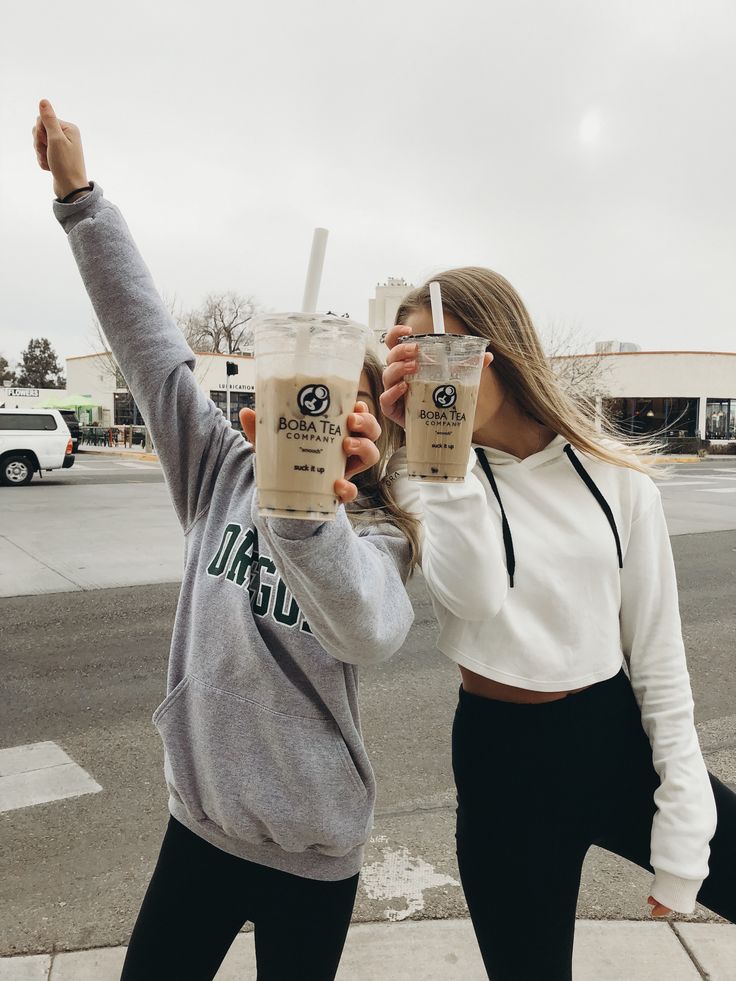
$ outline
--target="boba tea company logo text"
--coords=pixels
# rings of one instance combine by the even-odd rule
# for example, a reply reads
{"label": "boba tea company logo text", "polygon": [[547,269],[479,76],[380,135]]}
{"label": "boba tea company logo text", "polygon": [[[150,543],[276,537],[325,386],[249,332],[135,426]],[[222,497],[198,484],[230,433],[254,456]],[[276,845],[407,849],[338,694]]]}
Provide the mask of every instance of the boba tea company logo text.
{"label": "boba tea company logo text", "polygon": [[426,400],[425,405],[429,404],[429,408],[419,408],[418,419],[427,425],[435,424],[435,425],[457,427],[466,421],[466,413],[462,410],[462,406],[457,406],[459,392],[457,386],[448,384],[433,387],[429,386],[425,391],[424,396]]}
{"label": "boba tea company logo text", "polygon": [[[280,417],[278,431],[285,434],[285,439],[311,443],[334,443],[335,439],[342,437],[341,424],[325,416],[331,405],[330,389],[326,384],[312,383],[302,387],[296,396],[297,407],[300,415]],[[319,452],[316,448],[311,450],[301,447],[308,452]],[[293,469],[309,469],[304,466]]]}
{"label": "boba tea company logo text", "polygon": [[453,407],[457,400],[457,391],[455,387],[451,385],[444,385],[436,388],[433,393],[433,399],[435,406],[441,409],[445,409]]}
{"label": "boba tea company logo text", "polygon": [[310,384],[303,387],[298,393],[297,400],[300,411],[305,415],[310,416],[319,416],[324,414],[328,409],[330,405],[330,397],[329,390],[326,385]]}

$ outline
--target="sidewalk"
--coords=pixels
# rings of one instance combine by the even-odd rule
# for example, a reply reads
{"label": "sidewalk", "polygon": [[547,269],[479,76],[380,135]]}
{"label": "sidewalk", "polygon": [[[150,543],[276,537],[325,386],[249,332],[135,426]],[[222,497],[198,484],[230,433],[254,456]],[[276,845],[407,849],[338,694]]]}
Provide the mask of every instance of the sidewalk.
{"label": "sidewalk", "polygon": [[154,453],[143,452],[139,447],[132,448],[121,446],[108,447],[104,446],[97,446],[91,447],[86,444],[78,450],[78,455],[89,456],[95,455],[115,457],[120,457],[128,459],[137,459],[152,462],[158,462],[158,456]]}
{"label": "sidewalk", "polygon": [[[102,454],[112,456],[119,456],[131,459],[141,459],[156,463],[159,457],[154,453],[145,453],[138,449],[119,446],[111,447],[90,447],[86,445],[77,452],[84,454]],[[701,459],[695,455],[686,455],[680,456],[672,455],[657,457],[657,463],[666,465],[675,464],[697,464],[709,460],[720,459],[716,456],[711,456]]]}
{"label": "sidewalk", "polygon": [[[577,926],[574,965],[574,981],[736,981],[736,926],[707,923],[674,923],[646,921],[604,921],[580,920]],[[337,981],[487,981],[469,920],[442,920],[393,923],[355,924],[350,930]],[[120,947],[79,952],[0,959],[0,981],[118,981],[126,948]],[[250,934],[239,934],[216,977],[216,981],[255,981],[254,937]]]}

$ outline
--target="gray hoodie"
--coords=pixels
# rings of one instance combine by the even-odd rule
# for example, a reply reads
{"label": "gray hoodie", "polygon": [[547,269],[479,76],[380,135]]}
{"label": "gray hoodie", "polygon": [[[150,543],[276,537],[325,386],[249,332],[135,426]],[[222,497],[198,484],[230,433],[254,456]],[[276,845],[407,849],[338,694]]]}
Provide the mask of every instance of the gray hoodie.
{"label": "gray hoodie", "polygon": [[357,666],[387,659],[401,646],[414,617],[404,586],[410,551],[405,537],[389,523],[353,529],[342,506],[333,523],[262,519],[257,515],[253,449],[203,393],[193,375],[194,355],[162,302],[119,211],[96,186],[91,194],[71,204],[54,203],[54,213],[67,233],[81,276],[113,353],[152,434],[185,541],[185,567],[171,644],[166,698],[152,716],[163,740],[170,812],[177,820],[216,847],[254,862],[310,878],[336,880],[356,874],[373,820],[375,781],[360,735]]}

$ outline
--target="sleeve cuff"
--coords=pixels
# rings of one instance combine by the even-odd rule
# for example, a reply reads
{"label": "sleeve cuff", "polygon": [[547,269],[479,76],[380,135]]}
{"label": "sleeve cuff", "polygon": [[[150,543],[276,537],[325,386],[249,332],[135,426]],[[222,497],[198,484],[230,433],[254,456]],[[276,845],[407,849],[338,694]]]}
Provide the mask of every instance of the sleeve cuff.
{"label": "sleeve cuff", "polygon": [[443,482],[436,481],[417,482],[420,500],[443,501],[449,498],[467,495],[469,484],[468,480],[478,460],[475,451],[472,447],[468,460],[464,480]]}
{"label": "sleeve cuff", "polygon": [[300,541],[311,538],[316,534],[325,522],[320,520],[310,520],[273,517],[266,517],[265,520],[274,538],[290,541]]}
{"label": "sleeve cuff", "polygon": [[54,200],[53,205],[54,215],[67,232],[70,230],[67,225],[68,220],[72,218],[80,219],[86,211],[94,206],[103,197],[103,191],[100,185],[90,180],[92,191],[85,196],[67,204]]}
{"label": "sleeve cuff", "polygon": [[655,875],[653,884],[651,888],[651,895],[659,903],[671,909],[684,914],[690,914],[694,911],[698,893],[702,885],[702,880],[694,880],[682,878],[665,871],[655,869]]}
{"label": "sleeve cuff", "polygon": [[[256,485],[252,500],[251,511],[254,522],[264,524],[268,533],[276,540],[294,543],[312,541],[315,535],[327,526],[333,526],[339,523],[339,516],[344,507],[340,506],[335,521],[308,520],[260,516],[258,509],[258,493]],[[253,470],[254,482],[257,478],[257,455],[253,456]]]}

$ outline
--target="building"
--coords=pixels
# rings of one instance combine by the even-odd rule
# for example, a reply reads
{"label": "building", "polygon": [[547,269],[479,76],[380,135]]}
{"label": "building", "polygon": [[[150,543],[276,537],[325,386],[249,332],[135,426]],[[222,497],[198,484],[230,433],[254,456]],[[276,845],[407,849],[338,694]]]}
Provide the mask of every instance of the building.
{"label": "building", "polygon": [[657,352],[617,350],[610,353],[582,354],[568,357],[597,359],[600,366],[597,381],[599,409],[627,432],[634,434],[659,433],[671,439],[693,438],[720,443],[736,441],[736,352],[661,351]]}
{"label": "building", "polygon": [[389,277],[386,284],[380,284],[376,286],[375,297],[369,300],[369,327],[379,346],[384,343],[386,333],[396,322],[396,314],[403,299],[414,287],[402,278]]}
{"label": "building", "polygon": [[[573,359],[593,359],[592,383],[586,380],[585,389],[597,393],[598,411],[616,422],[623,430],[633,434],[657,433],[673,440],[708,440],[718,445],[736,441],[736,352],[660,351],[641,351],[637,344],[612,339],[595,344],[595,353],[569,355],[552,359],[557,362]],[[109,352],[70,358],[66,361],[67,391],[90,397],[97,406],[91,420],[105,426],[143,424],[140,414]],[[226,355],[199,352],[194,375],[203,391],[225,412],[227,383],[226,364],[229,360],[238,366],[238,375],[230,376],[231,422],[237,426],[239,409],[255,405],[255,359],[249,355]],[[385,283],[376,285],[374,298],[369,299],[369,328],[381,348],[387,331],[394,324],[401,301],[415,287],[402,278],[389,277]],[[0,404],[7,405],[42,405],[45,397],[64,394],[5,388],[0,391]],[[8,393],[15,393],[12,403]]]}
{"label": "building", "polygon": [[[144,421],[110,352],[66,358],[67,389],[71,392],[83,393],[91,398],[98,407],[92,420],[103,426],[143,425]],[[239,410],[244,407],[253,407],[255,399],[255,362],[253,356],[205,353],[198,353],[194,374],[203,392],[225,413],[227,384],[226,363],[231,362],[238,366],[238,374],[230,376],[230,415],[233,425],[237,425]]]}
{"label": "building", "polygon": [[27,387],[19,387],[5,384],[0,389],[0,408],[24,409],[45,407],[47,402],[60,400],[67,393],[67,389],[43,389]]}
{"label": "building", "polygon": [[[119,426],[142,425],[144,421],[110,352],[66,358],[67,391],[88,395],[98,406],[92,413],[92,422],[104,426]],[[231,422],[237,426],[239,410],[244,407],[253,407],[255,398],[255,359],[249,355],[228,355],[199,352],[197,356],[195,376],[203,391],[225,412],[226,404],[226,361],[234,362],[238,367],[238,374],[230,377]],[[376,286],[375,297],[369,300],[369,326],[378,344],[382,346],[386,331],[395,323],[396,313],[402,299],[413,287],[402,278],[388,278],[387,283]]]}
{"label": "building", "polygon": [[[599,393],[598,408],[627,432],[641,435],[649,433],[666,434],[670,440],[698,439],[721,443],[736,441],[736,352],[645,352],[635,343],[616,340],[596,342],[594,354],[572,355],[568,357],[595,359],[594,386]],[[369,326],[380,345],[384,342],[386,331],[396,322],[396,313],[404,297],[414,287],[402,278],[389,277],[386,283],[376,286],[375,298],[369,300]]]}

